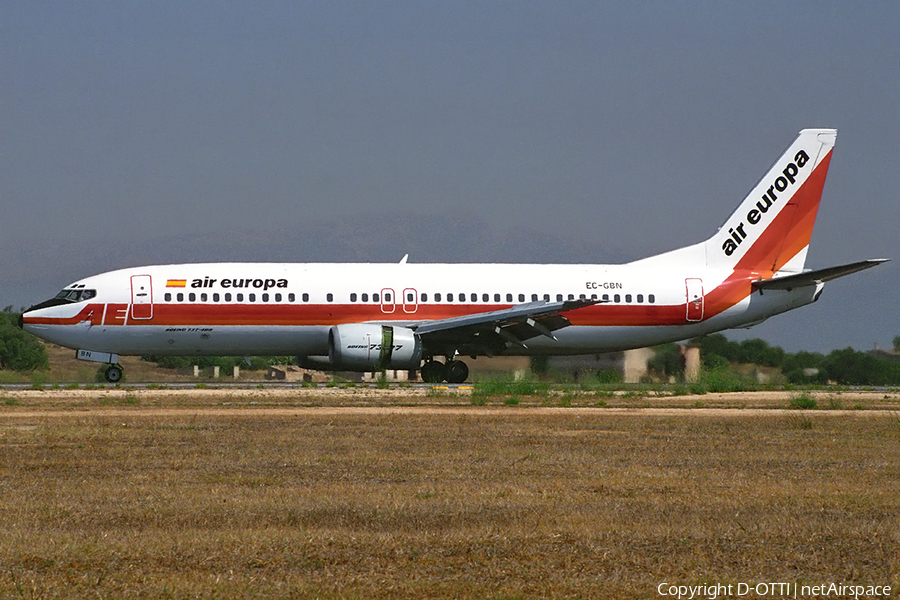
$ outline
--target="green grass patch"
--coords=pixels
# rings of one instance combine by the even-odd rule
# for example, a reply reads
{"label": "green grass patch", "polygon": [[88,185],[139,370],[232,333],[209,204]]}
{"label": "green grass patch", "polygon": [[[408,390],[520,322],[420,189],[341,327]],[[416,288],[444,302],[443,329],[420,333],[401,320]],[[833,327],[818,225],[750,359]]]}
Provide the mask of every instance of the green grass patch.
{"label": "green grass patch", "polygon": [[809,392],[803,392],[791,395],[789,402],[789,408],[798,409],[804,410],[817,408],[817,403]]}
{"label": "green grass patch", "polygon": [[548,396],[551,384],[528,380],[490,379],[475,382],[473,388],[472,395],[481,397],[488,396]]}
{"label": "green grass patch", "polygon": [[32,389],[39,390],[43,390],[48,380],[48,374],[41,372],[34,372],[31,377],[31,385]]}

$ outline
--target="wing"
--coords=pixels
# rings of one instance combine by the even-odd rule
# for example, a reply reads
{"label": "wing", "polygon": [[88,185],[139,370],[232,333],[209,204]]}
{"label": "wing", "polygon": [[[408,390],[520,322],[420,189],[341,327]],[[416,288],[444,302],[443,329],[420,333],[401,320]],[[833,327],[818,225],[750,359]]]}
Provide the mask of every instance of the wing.
{"label": "wing", "polygon": [[812,285],[825,282],[888,262],[889,259],[869,259],[862,261],[818,270],[810,271],[764,280],[754,281],[752,285],[754,289],[761,290],[777,289],[786,290]]}
{"label": "wing", "polygon": [[492,356],[501,352],[511,345],[527,348],[526,341],[540,335],[556,340],[553,332],[571,324],[562,313],[601,303],[601,300],[571,300],[556,302],[540,301],[516,305],[511,308],[419,323],[412,327],[430,350],[436,354],[454,355],[454,353]]}

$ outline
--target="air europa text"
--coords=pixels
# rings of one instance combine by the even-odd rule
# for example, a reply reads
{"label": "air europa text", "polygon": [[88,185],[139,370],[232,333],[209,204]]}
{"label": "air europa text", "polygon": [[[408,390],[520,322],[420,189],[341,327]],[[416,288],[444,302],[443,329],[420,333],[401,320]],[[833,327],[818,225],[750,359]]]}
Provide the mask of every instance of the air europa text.
{"label": "air europa text", "polygon": [[214,278],[207,277],[200,279],[193,279],[190,285],[191,288],[213,288],[217,281],[222,288],[253,288],[262,289],[263,291],[274,288],[288,288],[288,281],[286,278],[276,279],[272,278],[264,279],[242,278],[224,278],[220,280]]}
{"label": "air europa text", "polygon": [[[796,182],[796,178],[800,171],[809,161],[809,157],[804,150],[800,150],[794,157],[794,161],[790,163],[783,169],[782,174],[777,177],[763,194],[760,201],[756,201],[756,206],[747,213],[746,220],[749,225],[758,225],[777,199],[779,193],[783,192]],[[728,229],[729,236],[722,245],[722,250],[726,256],[731,256],[748,236],[743,220],[737,225]]]}

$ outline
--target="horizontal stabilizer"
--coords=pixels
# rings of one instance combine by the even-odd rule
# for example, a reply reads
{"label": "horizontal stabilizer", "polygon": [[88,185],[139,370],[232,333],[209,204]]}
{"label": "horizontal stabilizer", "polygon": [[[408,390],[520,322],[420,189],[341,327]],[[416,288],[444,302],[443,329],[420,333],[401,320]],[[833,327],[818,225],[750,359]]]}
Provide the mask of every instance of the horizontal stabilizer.
{"label": "horizontal stabilizer", "polygon": [[869,259],[863,261],[790,275],[764,280],[754,281],[752,284],[754,289],[765,290],[790,290],[800,287],[809,286],[828,281],[876,266],[886,262],[891,259]]}

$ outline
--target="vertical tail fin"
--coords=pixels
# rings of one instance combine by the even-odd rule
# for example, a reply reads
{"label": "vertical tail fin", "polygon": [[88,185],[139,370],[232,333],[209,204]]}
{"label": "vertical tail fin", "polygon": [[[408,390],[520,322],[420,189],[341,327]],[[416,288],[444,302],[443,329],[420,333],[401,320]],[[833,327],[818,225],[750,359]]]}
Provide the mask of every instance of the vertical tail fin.
{"label": "vertical tail fin", "polygon": [[800,272],[803,268],[822,191],[837,133],[835,129],[805,129],[757,184],[717,233],[703,244],[708,266],[773,273],[781,271],[786,274]]}

